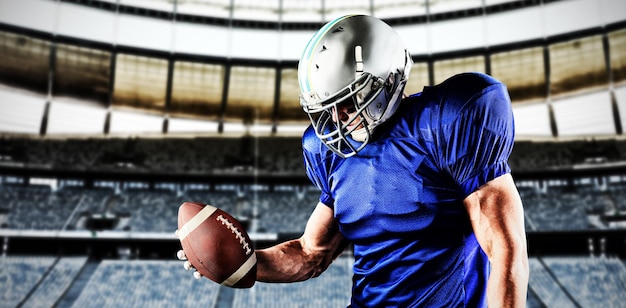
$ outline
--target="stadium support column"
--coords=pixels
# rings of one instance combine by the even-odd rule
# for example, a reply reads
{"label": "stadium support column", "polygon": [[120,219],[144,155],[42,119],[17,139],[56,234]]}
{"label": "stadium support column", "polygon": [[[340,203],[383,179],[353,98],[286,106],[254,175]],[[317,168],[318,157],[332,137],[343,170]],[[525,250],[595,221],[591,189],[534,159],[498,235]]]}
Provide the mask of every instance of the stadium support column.
{"label": "stadium support column", "polygon": [[51,103],[50,100],[47,100],[45,105],[43,114],[42,118],[39,132],[40,136],[42,136],[46,135],[47,129],[48,118],[50,106]]}
{"label": "stadium support column", "polygon": [[[111,45],[111,55],[109,67],[109,83],[107,96],[106,108],[105,123],[104,121],[103,134],[107,136],[110,132],[111,120],[111,107],[112,105],[115,86],[115,78],[117,58],[117,54],[118,54],[116,42]],[[117,35],[118,28],[119,12],[119,1],[116,1],[114,14],[115,16],[114,27],[113,29],[115,34]]]}
{"label": "stadium support column", "polygon": [[434,86],[435,83],[434,78],[434,60],[432,56],[432,44],[430,31],[431,21],[432,18],[430,14],[430,1],[426,1],[425,3],[426,13],[426,24],[427,26],[428,40],[429,58],[427,63],[428,77],[428,86]]}
{"label": "stadium support column", "polygon": [[[218,119],[218,133],[224,133],[224,123],[228,97],[228,92],[230,80],[230,75],[232,64],[231,58],[232,46],[232,36],[229,36],[228,43],[228,51],[227,60],[225,64],[224,79],[221,102],[221,108],[219,112]],[[234,0],[229,0],[229,6],[228,29],[229,33],[233,30],[234,8]]]}
{"label": "stadium support column", "polygon": [[[166,92],[165,97],[164,116],[162,126],[162,134],[167,134],[169,130],[169,120],[171,105],[172,89],[173,79],[174,65],[174,61],[173,54],[175,49],[174,44],[176,33],[175,29],[171,36],[171,43],[170,52],[167,59],[168,63],[168,67],[166,83]],[[177,18],[177,1],[172,1],[172,8],[173,14],[172,25],[174,29],[176,28]]]}
{"label": "stadium support column", "polygon": [[56,66],[56,42],[53,42],[50,46],[49,62],[48,73],[48,82],[47,95],[45,107],[41,122],[39,133],[43,137],[47,132],[48,121],[52,95],[54,80],[54,73]]}
{"label": "stadium support column", "polygon": [[224,83],[222,91],[221,106],[219,116],[218,133],[223,133],[224,129],[224,118],[227,105],[229,84],[230,82],[231,63],[230,62],[225,65],[224,79]]}
{"label": "stadium support column", "polygon": [[279,120],[278,116],[279,110],[280,97],[281,85],[281,81],[282,77],[281,72],[281,66],[280,64],[276,66],[276,71],[275,86],[273,107],[272,118],[273,125],[272,126],[272,132],[274,135],[277,131],[277,128]]}
{"label": "stadium support column", "polygon": [[109,78],[109,84],[107,102],[107,107],[106,105],[107,110],[105,118],[105,121],[103,129],[103,134],[108,135],[110,131],[111,119],[111,109],[113,98],[115,79],[116,64],[117,54],[118,54],[116,49],[112,47],[111,59],[110,57]]}
{"label": "stadium support column", "polygon": [[611,88],[610,95],[613,118],[614,118],[615,130],[617,135],[622,135],[623,133],[623,127],[622,127],[620,111],[616,100],[614,91]]}
{"label": "stadium support column", "polygon": [[613,78],[611,62],[610,55],[610,46],[608,37],[605,32],[602,37],[603,50],[604,54],[605,68],[606,68],[607,78],[609,82],[609,90],[610,94],[612,111],[614,122],[616,134],[621,135],[623,134],[623,129],[621,121],[621,117],[620,112],[615,95],[613,83]]}
{"label": "stadium support column", "polygon": [[[271,130],[272,134],[276,134],[279,119],[278,118],[279,107],[281,86],[282,75],[281,74],[281,61],[283,57],[279,58],[275,68],[275,76],[274,97],[272,115],[272,128]],[[282,34],[283,12],[283,4],[284,0],[279,0],[279,15],[278,26],[279,40],[283,41],[282,40]],[[256,155],[255,157],[255,163],[256,161]],[[258,115],[258,108],[257,113]]]}
{"label": "stadium support column", "polygon": [[551,102],[551,81],[550,74],[551,76],[550,63],[550,54],[548,44],[547,46],[547,42],[543,47],[544,63],[544,68],[545,90],[545,96],[547,99],[548,108],[550,125],[553,138],[554,137],[558,137],[558,128],[555,117],[553,108]]}
{"label": "stadium support column", "polygon": [[165,116],[163,120],[162,129],[163,135],[168,133],[170,106],[171,106],[172,88],[173,81],[174,63],[174,59],[170,53],[168,60],[168,68],[166,86],[165,108],[164,113],[165,111]]}
{"label": "stadium support column", "polygon": [[[485,73],[489,75],[492,75],[491,59],[491,52],[490,47],[487,41],[489,40],[485,39],[484,48],[485,51],[483,57],[484,57],[485,69]],[[487,24],[486,19],[487,21],[486,5],[485,0],[481,0],[482,13],[482,17],[483,29],[485,37],[486,39],[488,35],[487,27]]]}

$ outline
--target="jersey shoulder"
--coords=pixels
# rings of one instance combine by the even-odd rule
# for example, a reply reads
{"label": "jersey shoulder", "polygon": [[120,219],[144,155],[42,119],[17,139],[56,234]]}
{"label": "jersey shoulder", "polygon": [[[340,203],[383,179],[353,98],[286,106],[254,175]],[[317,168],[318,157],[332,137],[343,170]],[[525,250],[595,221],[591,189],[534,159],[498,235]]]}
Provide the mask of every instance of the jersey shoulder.
{"label": "jersey shoulder", "polygon": [[315,129],[310,125],[305,131],[302,138],[302,145],[303,153],[307,169],[310,171],[326,172],[323,169],[327,168],[327,165],[335,163],[341,159],[339,156],[334,154],[319,138],[316,134]]}
{"label": "jersey shoulder", "polygon": [[472,73],[464,73],[453,76],[439,84],[433,87],[425,88],[423,97],[424,96],[437,105],[443,122],[454,120],[463,113],[482,110],[488,113],[502,113],[506,114],[511,107],[508,91],[503,83],[487,74],[471,72]]}
{"label": "jersey shoulder", "polygon": [[305,153],[324,156],[325,152],[329,151],[326,146],[325,147],[319,138],[318,138],[312,125],[309,125],[305,131],[302,138],[302,146]]}
{"label": "jersey shoulder", "polygon": [[449,99],[454,99],[462,101],[466,101],[487,90],[494,88],[505,88],[503,83],[493,77],[483,73],[473,72],[469,72],[467,73],[460,73],[449,78],[432,88],[437,94],[444,95]]}

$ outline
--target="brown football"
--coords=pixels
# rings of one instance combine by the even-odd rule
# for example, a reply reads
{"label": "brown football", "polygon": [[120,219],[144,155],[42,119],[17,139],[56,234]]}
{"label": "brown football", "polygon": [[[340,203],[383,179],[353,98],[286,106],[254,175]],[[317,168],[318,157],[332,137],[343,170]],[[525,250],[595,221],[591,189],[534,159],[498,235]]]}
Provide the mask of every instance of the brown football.
{"label": "brown football", "polygon": [[178,229],[177,233],[183,249],[188,260],[196,269],[203,276],[223,285],[236,288],[249,288],[253,286],[256,280],[256,255],[251,240],[239,221],[224,211],[213,206],[195,202],[185,202],[179,207],[178,216]]}

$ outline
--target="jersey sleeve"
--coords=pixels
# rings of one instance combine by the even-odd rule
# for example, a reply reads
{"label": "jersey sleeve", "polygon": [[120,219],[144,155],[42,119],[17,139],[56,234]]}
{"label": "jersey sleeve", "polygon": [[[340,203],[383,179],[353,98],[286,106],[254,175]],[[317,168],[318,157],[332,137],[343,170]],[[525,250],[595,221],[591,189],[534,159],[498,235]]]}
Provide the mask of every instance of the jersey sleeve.
{"label": "jersey sleeve", "polygon": [[328,169],[327,167],[328,161],[323,159],[323,156],[329,155],[325,147],[321,143],[315,134],[311,127],[305,131],[303,138],[303,154],[306,173],[311,182],[321,191],[319,201],[324,204],[330,207],[334,207],[334,199],[331,195],[328,180]]}
{"label": "jersey sleeve", "polygon": [[[458,190],[466,197],[491,180],[510,172],[508,160],[514,144],[514,122],[509,95],[505,86],[496,80],[487,76],[481,76],[488,83],[477,83],[481,85],[473,93],[469,92],[460,100],[462,104],[457,102],[451,110],[444,110],[443,114],[455,112],[456,116],[443,118],[451,120],[441,122],[441,140],[440,154],[441,164],[457,186]],[[466,101],[465,97],[469,97]]]}

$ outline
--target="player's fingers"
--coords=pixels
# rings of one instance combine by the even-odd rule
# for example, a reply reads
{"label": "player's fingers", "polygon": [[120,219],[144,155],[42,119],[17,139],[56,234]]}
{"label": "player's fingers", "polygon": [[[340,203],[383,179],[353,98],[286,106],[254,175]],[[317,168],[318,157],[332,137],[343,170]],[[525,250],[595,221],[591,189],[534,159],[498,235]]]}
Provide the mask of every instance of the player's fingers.
{"label": "player's fingers", "polygon": [[203,276],[197,271],[194,271],[193,274],[194,278],[199,279]]}
{"label": "player's fingers", "polygon": [[177,230],[179,229],[175,230],[174,235],[177,237],[175,238],[179,238],[179,230]]}
{"label": "player's fingers", "polygon": [[[183,266],[186,270],[194,269],[193,270],[193,275],[195,279],[200,279],[202,276],[193,266],[187,259],[186,255],[183,250],[179,250],[176,255],[179,260],[184,261]],[[175,235],[177,238],[179,237],[178,232],[178,230],[175,231]]]}

